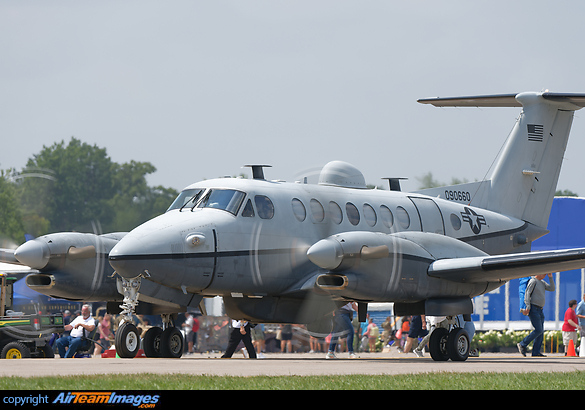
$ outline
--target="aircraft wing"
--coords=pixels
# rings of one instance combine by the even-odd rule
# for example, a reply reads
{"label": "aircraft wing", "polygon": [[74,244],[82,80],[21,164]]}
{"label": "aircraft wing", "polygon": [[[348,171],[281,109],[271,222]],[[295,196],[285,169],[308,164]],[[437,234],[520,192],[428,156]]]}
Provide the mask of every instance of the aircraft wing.
{"label": "aircraft wing", "polygon": [[532,252],[496,256],[443,259],[431,263],[427,275],[456,282],[476,283],[485,282],[502,282],[517,278],[526,277],[541,274],[545,274],[576,269],[585,268],[585,248],[578,248],[574,249]]}
{"label": "aircraft wing", "polygon": [[0,262],[8,263],[18,265],[23,265],[15,258],[14,254],[15,250],[11,249],[0,248]]}
{"label": "aircraft wing", "polygon": [[39,271],[31,268],[22,264],[15,258],[13,249],[8,249],[0,248],[0,273],[11,274],[29,274],[38,273]]}

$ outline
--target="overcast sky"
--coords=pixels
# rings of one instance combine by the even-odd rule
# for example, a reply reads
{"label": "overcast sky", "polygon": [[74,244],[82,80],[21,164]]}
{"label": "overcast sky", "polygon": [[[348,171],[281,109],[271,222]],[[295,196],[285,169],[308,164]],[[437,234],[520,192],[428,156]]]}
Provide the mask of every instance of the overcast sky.
{"label": "overcast sky", "polygon": [[[180,189],[198,180],[242,173],[241,166],[249,163],[272,164],[266,178],[291,180],[332,160],[346,160],[362,170],[368,183],[383,185],[381,177],[408,177],[404,189],[418,189],[418,177],[430,171],[437,180],[449,183],[452,178],[475,180],[484,177],[521,111],[515,108],[437,108],[415,102],[423,97],[510,93],[526,91],[585,92],[583,25],[585,2],[515,1],[325,1],[233,0],[113,1],[3,0],[0,4],[0,169],[23,168],[27,160],[44,147],[73,137],[105,148],[114,162],[149,161],[157,168],[148,183]],[[576,115],[558,186],[585,195],[585,110]]]}

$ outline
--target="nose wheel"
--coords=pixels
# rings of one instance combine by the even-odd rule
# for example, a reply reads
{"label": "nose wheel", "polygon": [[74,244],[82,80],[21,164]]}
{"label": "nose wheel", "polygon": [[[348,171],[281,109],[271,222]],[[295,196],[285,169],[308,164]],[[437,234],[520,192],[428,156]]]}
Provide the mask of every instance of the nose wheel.
{"label": "nose wheel", "polygon": [[120,358],[134,358],[138,352],[140,345],[140,336],[137,329],[135,325],[131,323],[126,322],[121,325],[116,333],[115,340],[116,352]]}
{"label": "nose wheel", "polygon": [[[124,297],[121,314],[122,318],[122,322],[116,333],[115,340],[116,352],[120,358],[134,358],[138,352],[141,344],[140,332],[132,322],[132,317],[138,302],[138,292],[140,288],[141,281],[141,277],[137,277],[129,280],[121,277],[121,283],[123,290]],[[163,328],[157,327],[153,327],[147,331],[142,342],[144,352],[147,357],[155,357],[178,358],[182,356],[184,343],[182,334],[173,324],[172,319],[170,314],[162,314]]]}

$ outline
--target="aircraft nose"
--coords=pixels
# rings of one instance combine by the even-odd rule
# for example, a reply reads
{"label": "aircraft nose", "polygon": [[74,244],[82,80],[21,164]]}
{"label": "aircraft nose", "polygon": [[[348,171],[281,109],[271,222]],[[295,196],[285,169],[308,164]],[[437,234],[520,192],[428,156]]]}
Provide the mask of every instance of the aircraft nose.
{"label": "aircraft nose", "polygon": [[330,239],[323,239],[311,246],[307,252],[307,256],[311,262],[324,269],[334,269],[340,266],[343,259],[343,250],[337,241]]}
{"label": "aircraft nose", "polygon": [[21,263],[34,269],[42,269],[48,264],[50,257],[50,251],[47,245],[43,242],[36,240],[31,240],[19,246],[15,251],[14,255],[17,260]]}
{"label": "aircraft nose", "polygon": [[146,266],[144,266],[146,257],[142,255],[143,247],[140,242],[130,237],[125,237],[113,247],[109,254],[109,263],[116,272],[122,276],[128,278],[133,278],[144,272]]}

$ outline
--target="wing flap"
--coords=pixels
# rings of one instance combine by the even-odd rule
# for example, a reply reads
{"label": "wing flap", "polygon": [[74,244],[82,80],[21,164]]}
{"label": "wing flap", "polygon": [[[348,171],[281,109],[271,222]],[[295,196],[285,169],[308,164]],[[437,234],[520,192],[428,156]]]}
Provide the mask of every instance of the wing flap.
{"label": "wing flap", "polygon": [[541,274],[545,274],[576,269],[585,268],[585,248],[578,248],[574,249],[533,252],[505,255],[482,257],[476,257],[438,260],[429,265],[428,276],[449,280],[455,282],[472,283],[503,282],[518,278]]}

